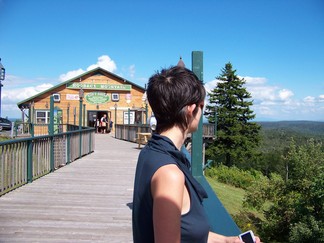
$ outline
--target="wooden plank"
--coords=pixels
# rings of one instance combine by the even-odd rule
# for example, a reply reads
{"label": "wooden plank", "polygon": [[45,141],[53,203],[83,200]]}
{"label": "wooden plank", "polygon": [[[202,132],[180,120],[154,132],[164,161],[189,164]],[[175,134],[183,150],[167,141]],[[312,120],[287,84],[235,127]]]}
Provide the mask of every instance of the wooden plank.
{"label": "wooden plank", "polygon": [[97,134],[95,138],[96,146],[95,152],[37,180],[0,197],[0,242],[132,242],[131,209],[134,176],[138,153],[137,144],[115,139],[111,134],[107,135]]}

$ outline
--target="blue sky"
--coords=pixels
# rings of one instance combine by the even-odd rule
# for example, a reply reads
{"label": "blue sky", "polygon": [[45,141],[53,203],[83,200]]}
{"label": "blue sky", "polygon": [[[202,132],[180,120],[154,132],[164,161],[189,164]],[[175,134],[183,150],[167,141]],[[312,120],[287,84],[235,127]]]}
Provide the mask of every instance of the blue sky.
{"label": "blue sky", "polygon": [[2,117],[21,117],[16,104],[28,97],[92,68],[100,66],[144,87],[148,79],[156,70],[176,64],[181,55],[187,67],[191,68],[191,51],[204,51],[204,80],[207,90],[214,88],[217,82],[215,78],[227,62],[231,62],[238,75],[245,78],[247,90],[251,93],[254,101],[253,109],[258,120],[266,121],[279,120],[324,120],[324,0],[189,0],[141,1],[121,0],[115,1],[92,0],[0,0],[0,57],[6,69],[6,77],[2,91]]}

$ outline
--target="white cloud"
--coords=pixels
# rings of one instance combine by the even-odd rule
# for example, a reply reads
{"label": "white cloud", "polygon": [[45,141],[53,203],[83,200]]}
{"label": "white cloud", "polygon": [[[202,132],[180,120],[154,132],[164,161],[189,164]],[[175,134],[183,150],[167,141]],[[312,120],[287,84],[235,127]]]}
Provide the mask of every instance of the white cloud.
{"label": "white cloud", "polygon": [[73,78],[74,77],[78,76],[85,72],[85,71],[81,69],[76,69],[78,70],[73,70],[68,72],[65,74],[60,75],[59,80],[62,81],[66,81]]}
{"label": "white cloud", "polygon": [[244,78],[244,79],[248,85],[258,85],[263,84],[267,82],[267,79],[262,77],[256,77],[244,76],[246,77],[241,77],[239,78]]}
{"label": "white cloud", "polygon": [[278,88],[274,86],[248,86],[247,89],[248,92],[250,92],[253,99],[258,100],[265,100],[272,101],[277,99],[277,94],[276,92]]}
{"label": "white cloud", "polygon": [[[256,118],[260,120],[294,120],[298,119],[309,120],[323,120],[324,114],[324,95],[320,95],[316,97],[309,95],[302,99],[295,98],[292,90],[274,85],[268,84],[268,79],[261,77],[255,77],[247,76],[242,78],[246,81],[245,86],[247,90],[252,96],[253,104],[251,108],[256,115]],[[205,87],[207,91],[214,89],[219,81],[213,80],[206,83]]]}
{"label": "white cloud", "polygon": [[306,97],[302,100],[306,103],[314,103],[315,101],[315,97],[311,96],[308,96]]}
{"label": "white cloud", "polygon": [[282,100],[287,100],[291,98],[294,94],[292,91],[285,89],[283,89],[279,91],[279,98]]}
{"label": "white cloud", "polygon": [[214,80],[213,80],[204,84],[204,86],[207,92],[211,92],[211,90],[213,90],[216,86],[219,81],[220,83],[220,81],[216,79]]}
{"label": "white cloud", "polygon": [[[19,114],[20,112],[17,106],[17,103],[28,98],[46,90],[54,86],[52,83],[56,84],[58,80],[50,80],[46,78],[37,77],[31,80],[16,76],[15,75],[7,74],[2,91],[2,114],[0,115],[16,118],[20,116]],[[74,70],[69,71],[66,73],[59,76],[59,81],[65,81],[82,74],[95,68],[100,67],[110,72],[114,72],[118,69],[115,63],[108,55],[103,55],[98,58],[96,63],[88,66],[86,70],[84,70],[81,68]],[[131,65],[128,69],[130,76],[134,76],[135,72],[135,65]]]}
{"label": "white cloud", "polygon": [[17,103],[23,100],[35,95],[52,87],[53,87],[53,85],[48,83],[44,83],[46,84],[41,84],[37,86],[33,87],[26,87],[14,89],[7,90],[3,90],[2,95],[2,103],[5,104],[7,103],[8,104],[12,102],[17,102]]}
{"label": "white cloud", "polygon": [[117,67],[114,61],[107,55],[103,55],[98,58],[98,62],[95,64],[90,65],[87,69],[87,71],[89,71],[98,67],[100,67],[110,72],[115,72],[117,69]]}
{"label": "white cloud", "polygon": [[[287,89],[281,89],[280,91],[279,87],[275,86],[271,86],[266,84],[267,80],[266,78],[260,77],[253,77],[248,76],[244,77],[239,77],[244,79],[246,82],[245,87],[246,85],[247,90],[251,95],[254,100],[258,102],[258,100],[265,101],[273,101],[280,100],[284,101],[290,99],[294,94],[293,92]],[[206,90],[209,92],[216,87],[217,83],[221,81],[217,80],[212,80],[214,81],[207,82],[205,85]]]}
{"label": "white cloud", "polygon": [[[54,86],[53,85],[49,83],[45,83],[33,87],[33,86],[19,88],[9,89],[3,89],[2,92],[2,98],[1,115],[4,117],[15,118],[19,118],[21,112],[18,108],[17,103],[22,101],[50,88]],[[19,79],[18,81],[17,79],[18,83],[20,83]]]}
{"label": "white cloud", "polygon": [[110,72],[114,73],[117,69],[117,67],[114,61],[107,55],[103,55],[99,57],[97,63],[93,64],[92,64],[85,70],[84,70],[80,68],[79,69],[70,71],[64,74],[60,75],[59,80],[63,82],[78,76],[82,74],[87,71],[89,71],[98,67],[100,67]]}

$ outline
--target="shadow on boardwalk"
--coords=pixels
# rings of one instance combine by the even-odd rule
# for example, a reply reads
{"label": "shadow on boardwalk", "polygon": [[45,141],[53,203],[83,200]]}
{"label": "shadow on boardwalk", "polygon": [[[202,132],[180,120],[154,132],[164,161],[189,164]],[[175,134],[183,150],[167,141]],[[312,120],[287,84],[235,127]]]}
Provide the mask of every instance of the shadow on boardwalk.
{"label": "shadow on boardwalk", "polygon": [[132,242],[131,213],[131,208],[134,175],[138,153],[137,144],[118,140],[109,134],[96,134],[95,152],[31,183],[0,197],[0,242],[119,242]]}

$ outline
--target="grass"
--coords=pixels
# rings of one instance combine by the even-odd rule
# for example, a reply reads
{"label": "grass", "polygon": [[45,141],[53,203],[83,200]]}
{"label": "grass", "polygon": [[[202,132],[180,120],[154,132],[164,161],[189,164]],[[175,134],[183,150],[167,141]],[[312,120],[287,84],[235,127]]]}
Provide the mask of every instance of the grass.
{"label": "grass", "polygon": [[210,185],[219,199],[222,203],[225,208],[231,216],[242,231],[245,231],[251,229],[255,232],[257,232],[257,229],[254,224],[258,224],[265,219],[262,213],[257,211],[253,209],[249,209],[243,208],[242,202],[243,202],[245,191],[244,189],[239,188],[219,182],[209,177],[206,177]]}
{"label": "grass", "polygon": [[234,215],[238,213],[242,210],[242,205],[243,199],[245,192],[243,189],[234,187],[223,183],[221,183],[209,177],[207,177],[207,179],[210,185],[228,212],[232,215]]}

